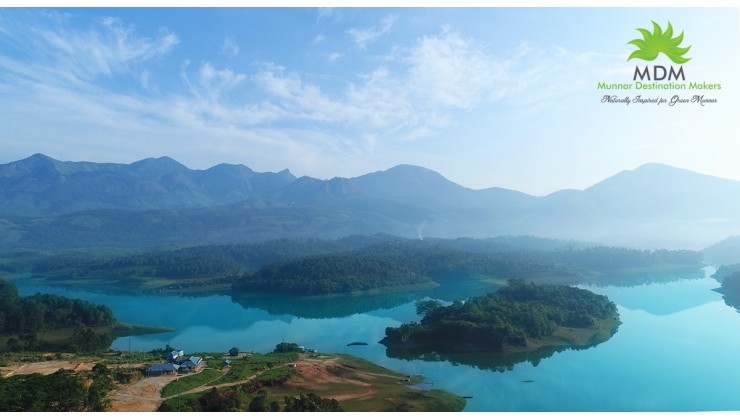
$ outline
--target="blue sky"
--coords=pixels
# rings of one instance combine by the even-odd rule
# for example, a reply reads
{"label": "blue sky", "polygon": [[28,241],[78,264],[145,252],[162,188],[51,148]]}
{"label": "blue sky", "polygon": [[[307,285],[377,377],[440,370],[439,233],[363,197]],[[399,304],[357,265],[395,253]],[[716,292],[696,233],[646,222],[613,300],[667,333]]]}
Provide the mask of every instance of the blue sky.
{"label": "blue sky", "polygon": [[[148,157],[169,156],[194,169],[204,169],[222,162],[243,164],[259,172],[289,169],[295,174],[325,179],[335,176],[352,177],[406,163],[430,168],[469,188],[504,187],[540,196],[564,188],[581,189],[621,171],[654,161],[740,181],[738,134],[740,49],[738,8],[345,8],[14,8],[0,10],[0,164],[41,152],[59,160],[128,163]],[[626,59],[635,47],[626,43],[641,36],[636,28],[652,28],[652,19],[664,28],[670,20],[675,32],[685,31],[682,46],[691,46],[684,69],[686,82],[721,84],[721,91],[606,91],[597,89],[598,83],[631,83],[635,65],[673,65],[662,55],[654,62]],[[601,103],[604,94],[633,97],[690,97],[697,92],[718,101],[712,104],[646,105]]]}

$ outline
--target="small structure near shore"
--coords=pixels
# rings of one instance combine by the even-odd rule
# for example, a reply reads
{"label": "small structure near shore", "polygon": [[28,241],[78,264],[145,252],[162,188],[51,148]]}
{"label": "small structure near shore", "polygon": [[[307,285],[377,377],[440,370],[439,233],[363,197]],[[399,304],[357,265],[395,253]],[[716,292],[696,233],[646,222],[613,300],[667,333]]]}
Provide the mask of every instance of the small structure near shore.
{"label": "small structure near shore", "polygon": [[161,364],[157,364],[153,365],[146,369],[146,377],[156,376],[169,375],[173,375],[177,374],[178,370],[180,369],[180,365],[172,363],[165,363]]}

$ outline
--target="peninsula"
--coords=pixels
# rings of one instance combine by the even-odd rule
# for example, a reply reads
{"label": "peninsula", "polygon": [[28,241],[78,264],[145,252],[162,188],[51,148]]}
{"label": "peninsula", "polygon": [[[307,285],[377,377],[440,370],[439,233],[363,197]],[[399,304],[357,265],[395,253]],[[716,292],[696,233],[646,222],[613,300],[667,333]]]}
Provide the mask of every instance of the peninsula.
{"label": "peninsula", "polygon": [[529,351],[546,347],[593,345],[605,341],[615,333],[620,321],[616,305],[606,297],[577,287],[558,285],[538,285],[519,279],[508,280],[506,286],[494,293],[461,301],[456,301],[447,307],[434,300],[423,301],[417,304],[417,313],[423,317],[420,322],[405,323],[398,327],[386,327],[386,337],[379,342],[392,349],[426,349],[442,351],[473,352],[506,352]]}

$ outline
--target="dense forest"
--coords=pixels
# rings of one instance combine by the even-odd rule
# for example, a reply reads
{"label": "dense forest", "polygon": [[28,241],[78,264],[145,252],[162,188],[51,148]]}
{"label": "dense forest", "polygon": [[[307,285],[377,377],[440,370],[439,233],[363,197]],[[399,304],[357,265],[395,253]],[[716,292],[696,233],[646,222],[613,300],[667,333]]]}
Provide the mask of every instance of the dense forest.
{"label": "dense forest", "polygon": [[585,328],[596,328],[601,321],[608,320],[618,321],[619,315],[615,304],[605,297],[586,290],[564,285],[537,285],[513,278],[507,285],[496,292],[443,306],[440,302],[432,300],[417,303],[417,313],[423,317],[420,322],[413,322],[386,328],[386,336],[381,342],[389,347],[406,348],[428,347],[462,351],[502,351],[506,346],[525,347],[528,340],[551,336],[560,327]]}
{"label": "dense forest", "polygon": [[[238,387],[211,388],[209,392],[203,394],[196,399],[191,399],[184,401],[184,406],[176,407],[182,411],[201,412],[274,412],[282,411],[287,412],[339,412],[344,411],[335,399],[323,398],[313,393],[301,394],[297,397],[284,396],[282,410],[278,401],[270,398],[265,388],[249,393],[249,385]],[[159,411],[173,411],[173,405],[166,403],[161,406]]]}
{"label": "dense forest", "polygon": [[416,274],[400,262],[373,256],[337,255],[325,255],[327,256],[312,257],[272,264],[251,275],[243,276],[233,286],[235,290],[242,290],[312,295],[320,294],[347,293],[374,290],[383,288],[430,283],[430,278]]}
{"label": "dense forest", "polygon": [[163,290],[168,287],[183,293],[190,287],[204,289],[219,287],[223,290],[231,286],[234,290],[304,294],[346,293],[391,287],[428,285],[458,278],[491,278],[500,279],[524,277],[550,283],[571,284],[603,281],[605,275],[627,271],[643,271],[683,268],[697,269],[702,266],[702,256],[700,252],[680,250],[641,250],[598,246],[531,237],[506,237],[483,239],[435,239],[413,240],[384,235],[362,236],[356,235],[334,240],[291,238],[256,243],[191,247],[163,250],[121,251],[100,249],[93,251],[66,251],[58,254],[17,251],[4,255],[0,262],[0,270],[10,274],[44,278],[44,282],[89,279],[132,291],[150,279],[168,279],[171,285],[149,290]]}
{"label": "dense forest", "polygon": [[48,294],[38,294],[20,298],[16,286],[10,282],[0,279],[0,335],[10,336],[7,343],[12,351],[49,349],[49,343],[38,341],[37,334],[46,331],[69,328],[73,329],[67,348],[57,350],[90,350],[107,348],[113,340],[108,333],[96,333],[94,327],[111,327],[117,323],[111,309],[103,305],[96,305],[80,299],[74,299]]}
{"label": "dense forest", "polygon": [[432,285],[437,282],[458,278],[469,278],[478,276],[495,277],[508,277],[512,275],[526,273],[533,277],[544,276],[559,276],[576,278],[583,274],[546,256],[520,251],[503,254],[483,254],[451,248],[440,242],[397,240],[346,253],[311,256],[269,264],[256,272],[243,275],[235,281],[232,287],[236,290],[304,294],[346,293],[393,287]]}
{"label": "dense forest", "polygon": [[115,387],[109,370],[104,364],[96,364],[91,372],[77,373],[67,370],[61,369],[49,375],[36,374],[12,376],[8,378],[0,378],[0,411],[11,412],[103,412],[111,405],[107,394]]}
{"label": "dense forest", "polygon": [[581,249],[543,250],[510,249],[487,252],[482,240],[477,245],[477,251],[468,251],[471,241],[419,241],[399,240],[371,246],[354,252],[305,257],[270,264],[251,274],[243,274],[234,281],[232,288],[236,290],[304,294],[344,293],[370,290],[387,287],[426,285],[464,278],[498,278],[526,277],[549,283],[574,284],[586,281],[598,281],[599,275],[626,269],[661,267],[700,267],[702,254],[691,251],[646,251],[618,248],[596,247]]}
{"label": "dense forest", "polygon": [[64,251],[59,253],[43,252],[17,251],[5,253],[5,262],[0,261],[0,271],[11,273],[30,273],[54,279],[94,277],[116,279],[127,279],[141,277],[161,277],[183,279],[225,276],[254,271],[270,263],[313,255],[319,255],[350,251],[389,241],[394,237],[379,234],[371,236],[350,236],[335,240],[312,238],[289,238],[253,243],[185,247],[165,250],[157,249],[145,250],[137,252],[99,249],[92,251]]}

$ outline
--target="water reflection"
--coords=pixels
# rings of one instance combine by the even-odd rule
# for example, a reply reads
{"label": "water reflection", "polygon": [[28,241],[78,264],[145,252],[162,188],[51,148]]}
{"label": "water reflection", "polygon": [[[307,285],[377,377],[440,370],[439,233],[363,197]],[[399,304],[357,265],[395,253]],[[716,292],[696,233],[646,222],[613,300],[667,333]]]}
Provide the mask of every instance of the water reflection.
{"label": "water reflection", "polygon": [[[617,304],[633,310],[642,310],[654,315],[665,316],[677,313],[701,306],[710,302],[718,301],[721,297],[711,289],[718,287],[718,282],[709,276],[714,271],[714,267],[705,267],[699,276],[694,270],[683,271],[687,277],[676,277],[678,272],[671,271],[663,273],[666,275],[638,275],[615,277],[597,285],[590,283],[583,283],[580,287],[608,296]],[[641,293],[634,293],[638,287]]]}
{"label": "water reflection", "polygon": [[393,308],[424,299],[436,299],[449,302],[458,299],[463,299],[495,291],[498,287],[487,283],[475,280],[462,280],[445,283],[431,289],[375,294],[348,296],[332,296],[328,297],[316,296],[289,296],[273,294],[238,294],[231,297],[232,301],[246,309],[254,308],[263,310],[271,315],[280,316],[288,315],[302,318],[321,319],[344,317],[364,313]]}
{"label": "water reflection", "polygon": [[740,298],[726,295],[723,294],[722,297],[725,304],[730,307],[734,309],[739,313],[740,313]]}
{"label": "water reflection", "polygon": [[271,315],[278,316],[287,315],[301,318],[322,319],[345,317],[357,314],[383,309],[389,309],[412,302],[418,298],[414,293],[392,293],[390,294],[340,297],[311,297],[271,295],[267,294],[243,294],[231,296],[232,301],[245,309],[256,308],[264,311]]}
{"label": "water reflection", "polygon": [[690,279],[699,279],[704,278],[707,274],[707,268],[688,267],[686,268],[672,269],[647,273],[610,274],[604,275],[587,280],[583,282],[584,285],[604,287],[608,286],[623,287],[632,287],[656,284],[663,284]]}
{"label": "water reflection", "polygon": [[448,362],[454,365],[464,365],[484,370],[503,373],[514,369],[515,365],[528,362],[535,367],[544,359],[551,358],[554,354],[570,350],[583,350],[596,347],[600,342],[588,345],[578,346],[565,346],[547,347],[524,352],[505,353],[501,352],[485,352],[471,353],[449,352],[415,349],[386,349],[386,357],[408,361],[419,360],[431,362]]}

